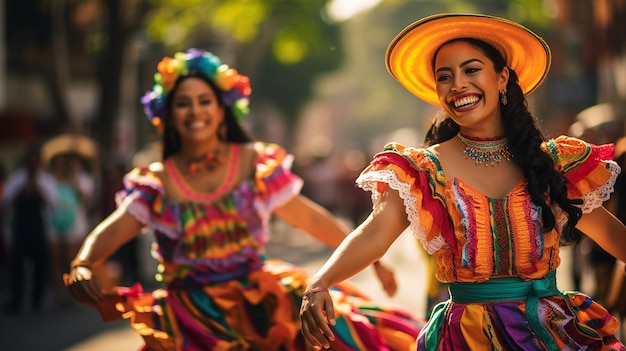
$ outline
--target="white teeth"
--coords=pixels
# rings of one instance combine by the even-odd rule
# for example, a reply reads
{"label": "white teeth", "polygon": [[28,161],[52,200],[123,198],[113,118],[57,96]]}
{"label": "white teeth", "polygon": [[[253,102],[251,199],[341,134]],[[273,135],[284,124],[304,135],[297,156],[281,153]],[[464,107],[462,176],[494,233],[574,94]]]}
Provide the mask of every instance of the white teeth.
{"label": "white teeth", "polygon": [[207,124],[203,121],[195,121],[189,124],[190,129],[191,128],[201,128],[205,126]]}
{"label": "white teeth", "polygon": [[454,102],[454,106],[458,108],[459,107],[466,105],[472,104],[477,102],[480,99],[476,96],[471,96],[467,97],[464,97],[455,101]]}

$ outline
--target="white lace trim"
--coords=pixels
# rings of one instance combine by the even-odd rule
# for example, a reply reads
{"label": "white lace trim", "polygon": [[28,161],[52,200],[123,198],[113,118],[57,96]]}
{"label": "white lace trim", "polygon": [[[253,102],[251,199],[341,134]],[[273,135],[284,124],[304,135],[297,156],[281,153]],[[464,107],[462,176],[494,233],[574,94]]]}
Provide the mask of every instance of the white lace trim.
{"label": "white lace trim", "polygon": [[583,200],[582,209],[583,213],[589,213],[595,209],[599,207],[610,198],[610,194],[614,192],[614,185],[616,181],[617,177],[620,173],[620,168],[618,164],[614,161],[610,160],[611,161],[605,161],[607,169],[611,172],[611,176],[607,182],[598,188],[583,195]]}
{"label": "white lace trim", "polygon": [[432,254],[443,247],[448,246],[441,234],[439,234],[430,241],[426,240],[426,228],[420,223],[417,206],[417,200],[410,190],[410,184],[404,182],[399,179],[394,171],[390,170],[383,170],[379,171],[373,171],[360,175],[355,182],[363,189],[367,191],[371,191],[372,202],[375,206],[380,198],[380,194],[377,190],[377,183],[382,182],[387,184],[393,189],[398,191],[404,202],[405,208],[410,224],[410,228],[413,234],[420,242],[426,251],[430,254]]}
{"label": "white lace trim", "polygon": [[144,205],[134,200],[139,196],[139,195],[134,192],[123,198],[121,203],[119,207],[125,207],[127,212],[135,217],[135,218],[146,226],[151,228],[157,231],[161,232],[170,238],[175,239],[180,237],[180,228],[176,229],[169,227],[164,226],[159,224],[152,220],[152,214],[150,210]]}
{"label": "white lace trim", "polygon": [[[610,196],[614,191],[614,185],[619,174],[620,174],[621,170],[618,164],[611,160],[607,160],[606,165],[607,169],[612,173],[611,177],[601,186],[583,195],[582,199],[584,203],[579,207],[581,207],[583,214],[592,212],[595,209],[603,205],[603,203],[609,200]],[[565,213],[559,205],[555,204],[552,207],[555,214],[556,222],[556,229],[559,234],[561,234],[563,229],[567,223],[569,218],[566,212]]]}
{"label": "white lace trim", "polygon": [[276,193],[270,195],[267,200],[260,199],[256,197],[253,203],[262,221],[263,227],[263,233],[261,233],[262,244],[266,244],[270,240],[269,225],[269,221],[274,209],[283,205],[295,197],[299,195],[303,184],[303,180],[299,178],[293,181],[289,186]]}

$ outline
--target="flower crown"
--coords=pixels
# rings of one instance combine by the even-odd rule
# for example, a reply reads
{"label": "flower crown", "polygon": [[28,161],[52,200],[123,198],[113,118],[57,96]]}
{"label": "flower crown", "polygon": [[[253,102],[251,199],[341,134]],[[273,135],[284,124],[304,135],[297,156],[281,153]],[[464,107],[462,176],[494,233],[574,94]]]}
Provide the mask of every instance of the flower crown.
{"label": "flower crown", "polygon": [[236,70],[221,62],[219,57],[209,52],[191,48],[183,52],[176,52],[173,57],[165,57],[157,64],[157,71],[154,76],[155,85],[141,99],[146,114],[151,123],[161,131],[163,122],[168,115],[166,99],[179,77],[188,75],[192,72],[197,72],[214,83],[224,105],[232,110],[234,116],[239,123],[249,112],[249,97],[251,93],[249,77],[239,74]]}

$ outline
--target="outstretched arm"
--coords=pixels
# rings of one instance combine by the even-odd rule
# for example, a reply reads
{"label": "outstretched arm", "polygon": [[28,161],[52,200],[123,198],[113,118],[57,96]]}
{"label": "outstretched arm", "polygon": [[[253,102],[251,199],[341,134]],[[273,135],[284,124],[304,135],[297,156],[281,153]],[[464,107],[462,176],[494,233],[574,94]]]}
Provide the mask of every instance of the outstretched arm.
{"label": "outstretched arm", "polygon": [[91,268],[102,264],[121,246],[140,233],[143,228],[143,224],[123,208],[118,208],[90,232],[85,239],[73,263],[66,283],[73,298],[80,302],[90,304],[95,304],[102,300],[103,296],[99,282],[93,274]]}
{"label": "outstretched arm", "polygon": [[579,221],[576,227],[583,232],[607,252],[616,258],[622,261],[626,261],[626,245],[622,245],[626,237],[626,226],[605,208],[601,206],[588,213],[583,215]]}
{"label": "outstretched arm", "polygon": [[[274,213],[281,219],[302,230],[334,249],[343,241],[350,230],[327,210],[323,207],[302,195],[299,195],[284,205],[276,209]],[[393,271],[379,261],[375,261],[373,265],[374,271],[381,284],[382,287],[388,296],[394,296],[397,291],[398,286]]]}
{"label": "outstretched arm", "polygon": [[388,188],[381,196],[372,213],[362,224],[346,237],[323,266],[310,280],[303,299],[301,310],[302,330],[304,336],[313,346],[329,348],[334,336],[330,328],[335,322],[335,316],[331,298],[328,292],[327,288],[351,277],[382,256],[408,225],[404,204],[397,191]]}
{"label": "outstretched arm", "polygon": [[274,210],[274,214],[291,225],[308,233],[328,246],[335,249],[342,241],[347,233],[351,230],[338,220],[327,210],[322,206],[302,195],[298,195],[283,205]]}

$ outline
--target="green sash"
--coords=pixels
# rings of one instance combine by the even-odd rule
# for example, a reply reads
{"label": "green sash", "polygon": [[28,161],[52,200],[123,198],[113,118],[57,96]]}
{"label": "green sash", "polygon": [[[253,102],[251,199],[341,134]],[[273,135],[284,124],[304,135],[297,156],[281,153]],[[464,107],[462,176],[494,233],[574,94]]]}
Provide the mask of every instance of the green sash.
{"label": "green sash", "polygon": [[435,306],[429,320],[429,326],[425,336],[425,345],[427,350],[436,350],[439,343],[439,332],[445,320],[446,311],[449,306],[450,302],[461,303],[485,303],[522,300],[526,300],[526,315],[532,329],[549,350],[559,350],[552,336],[539,319],[539,299],[550,296],[563,294],[556,287],[556,273],[554,269],[539,280],[524,281],[518,278],[496,278],[480,283],[469,283],[461,282],[451,283],[449,287],[450,299]]}

